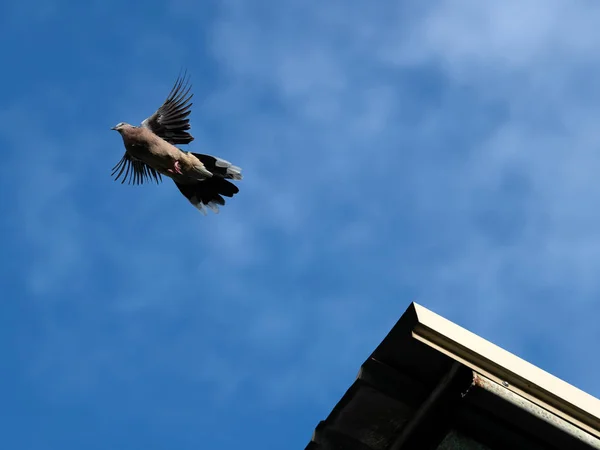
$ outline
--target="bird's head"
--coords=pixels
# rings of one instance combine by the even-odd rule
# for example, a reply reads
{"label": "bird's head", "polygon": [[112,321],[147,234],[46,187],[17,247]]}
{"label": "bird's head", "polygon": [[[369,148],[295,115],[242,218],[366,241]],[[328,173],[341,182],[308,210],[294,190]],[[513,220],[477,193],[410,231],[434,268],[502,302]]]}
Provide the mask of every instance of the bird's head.
{"label": "bird's head", "polygon": [[132,127],[130,124],[124,122],[120,122],[115,126],[111,128],[111,130],[115,130],[121,133],[124,129]]}

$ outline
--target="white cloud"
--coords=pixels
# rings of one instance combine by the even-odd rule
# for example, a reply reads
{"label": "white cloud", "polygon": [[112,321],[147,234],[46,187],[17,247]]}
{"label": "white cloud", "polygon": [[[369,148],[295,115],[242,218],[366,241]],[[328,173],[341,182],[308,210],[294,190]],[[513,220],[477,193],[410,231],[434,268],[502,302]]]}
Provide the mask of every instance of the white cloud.
{"label": "white cloud", "polygon": [[[415,236],[417,248],[431,242],[450,250],[432,257],[410,270],[404,281],[421,293],[421,300],[445,310],[451,315],[517,349],[525,347],[527,320],[509,334],[505,330],[517,310],[540,315],[536,329],[550,340],[563,314],[576,304],[595,310],[591,303],[600,287],[594,275],[600,263],[596,250],[599,241],[596,209],[597,137],[594,124],[597,109],[585,95],[596,97],[592,71],[599,67],[592,37],[597,8],[573,8],[571,3],[557,1],[491,4],[470,1],[459,6],[446,1],[378,28],[358,17],[352,26],[335,21],[328,8],[303,13],[300,19],[317,30],[304,39],[281,26],[295,10],[274,6],[278,19],[265,23],[253,19],[250,11],[236,2],[217,30],[217,55],[239,79],[259,80],[279,94],[293,118],[279,133],[318,133],[313,146],[282,146],[306,162],[320,158],[322,173],[335,173],[341,177],[312,177],[323,190],[328,182],[338,185],[330,201],[341,206],[369,184],[358,175],[367,172],[394,179],[395,183],[376,178],[383,190],[397,188],[382,201],[374,201],[374,211],[385,209],[390,216],[376,219],[394,221],[401,226],[414,221],[429,223],[425,234]],[[401,80],[405,72],[427,68],[447,83],[446,92],[464,90],[466,101],[473,99],[461,120],[456,106],[463,107],[450,96],[443,97],[437,109],[430,104],[425,117],[411,130],[399,123],[394,104],[417,106],[413,94],[381,74],[391,73]],[[360,227],[361,244],[385,239],[396,251],[394,259],[381,255],[372,264],[402,264],[402,240],[393,234],[381,234],[382,226],[374,218]],[[567,302],[552,302],[552,311],[543,307],[546,292],[566,290],[577,297]],[[304,192],[296,180],[286,187],[298,197],[316,198],[318,190]],[[394,145],[394,128],[400,126],[413,147]],[[482,114],[493,117],[493,104],[507,112],[487,123],[472,123]],[[356,223],[340,220],[340,237],[356,233]],[[405,212],[393,208],[404,195],[416,197]],[[398,183],[396,168],[408,163],[408,177]],[[375,45],[367,55],[359,41],[365,37]],[[593,333],[593,321],[580,317],[580,325]],[[459,136],[459,146],[442,143],[444,137]],[[569,357],[562,349],[554,355],[558,362]],[[591,379],[577,379],[591,389],[595,387]],[[369,76],[361,76],[361,68],[374,67]],[[506,232],[510,231],[504,242],[493,233]],[[320,116],[305,108],[313,102]],[[561,375],[578,373],[563,366]],[[368,30],[353,36],[351,29]],[[432,144],[439,148],[427,157]],[[306,214],[306,225],[316,215]],[[374,168],[368,163],[377,154]],[[347,172],[336,172],[336,163]],[[357,122],[370,124],[356,129]],[[414,145],[428,145],[414,150]]]}

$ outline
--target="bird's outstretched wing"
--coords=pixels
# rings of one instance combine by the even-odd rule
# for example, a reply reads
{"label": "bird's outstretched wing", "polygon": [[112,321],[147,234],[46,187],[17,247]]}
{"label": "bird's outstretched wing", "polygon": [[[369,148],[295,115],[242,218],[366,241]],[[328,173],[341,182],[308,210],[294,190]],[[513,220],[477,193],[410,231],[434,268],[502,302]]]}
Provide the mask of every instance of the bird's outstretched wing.
{"label": "bird's outstretched wing", "polygon": [[173,145],[183,144],[187,144],[194,140],[193,136],[187,131],[190,127],[188,116],[191,112],[192,103],[190,101],[194,93],[190,93],[191,87],[185,73],[177,78],[176,82],[164,103],[158,109],[154,114],[143,121],[141,126],[150,130],[155,134]]}
{"label": "bird's outstretched wing", "polygon": [[155,181],[158,185],[162,180],[161,174],[151,167],[144,163],[144,162],[133,157],[126,151],[121,160],[113,167],[111,175],[118,181],[122,176],[121,184],[125,183],[127,180],[130,185],[142,184],[146,181]]}

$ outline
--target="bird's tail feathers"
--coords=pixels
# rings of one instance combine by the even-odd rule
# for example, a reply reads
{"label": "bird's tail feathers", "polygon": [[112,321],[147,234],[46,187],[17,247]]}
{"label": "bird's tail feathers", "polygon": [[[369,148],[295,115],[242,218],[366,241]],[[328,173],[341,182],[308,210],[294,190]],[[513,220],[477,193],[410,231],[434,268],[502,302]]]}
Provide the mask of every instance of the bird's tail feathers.
{"label": "bird's tail feathers", "polygon": [[236,180],[241,180],[243,177],[241,173],[241,168],[233,165],[229,162],[220,158],[209,155],[195,153],[191,153],[203,163],[207,170],[214,174],[224,178]]}
{"label": "bird's tail feathers", "polygon": [[218,215],[220,206],[226,205],[223,196],[231,197],[239,192],[239,188],[224,178],[214,176],[193,184],[182,184],[175,182],[181,193],[199,210],[205,215],[207,214],[206,208],[210,209]]}

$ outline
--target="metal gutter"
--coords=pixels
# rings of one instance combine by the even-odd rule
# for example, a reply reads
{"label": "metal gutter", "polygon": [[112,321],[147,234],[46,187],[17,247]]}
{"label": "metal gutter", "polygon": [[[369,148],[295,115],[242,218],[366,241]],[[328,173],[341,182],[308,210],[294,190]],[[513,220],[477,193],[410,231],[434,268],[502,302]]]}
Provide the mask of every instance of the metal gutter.
{"label": "metal gutter", "polygon": [[559,416],[555,415],[531,401],[515,393],[503,385],[497,383],[480,374],[473,373],[473,387],[477,389],[481,389],[523,410],[528,414],[541,421],[553,427],[570,436],[580,443],[592,449],[596,449],[600,450],[600,440],[591,434],[574,425],[569,421],[564,420]]}
{"label": "metal gutter", "polygon": [[507,388],[520,396],[560,417],[564,420],[600,439],[600,400],[584,392],[480,337],[438,315],[420,305],[412,303],[416,321],[412,334],[415,339],[441,352],[501,385],[506,384]]}

